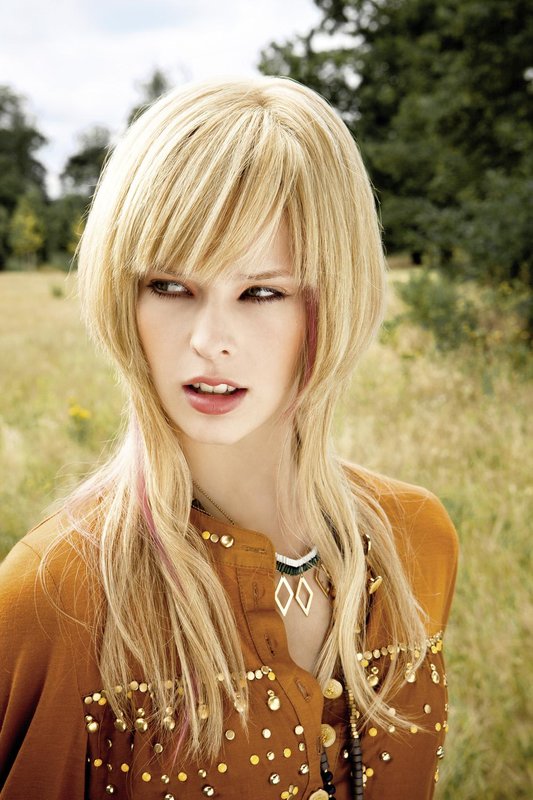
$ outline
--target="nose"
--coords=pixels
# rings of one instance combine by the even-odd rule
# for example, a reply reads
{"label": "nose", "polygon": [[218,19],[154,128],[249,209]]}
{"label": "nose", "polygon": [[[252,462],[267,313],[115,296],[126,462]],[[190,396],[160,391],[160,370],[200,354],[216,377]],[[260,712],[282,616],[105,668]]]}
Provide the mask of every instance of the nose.
{"label": "nose", "polygon": [[190,341],[191,348],[204,358],[211,360],[216,359],[220,354],[228,355],[234,350],[234,341],[231,331],[231,322],[229,312],[224,310],[220,302],[211,302],[207,299],[199,305],[193,319]]}

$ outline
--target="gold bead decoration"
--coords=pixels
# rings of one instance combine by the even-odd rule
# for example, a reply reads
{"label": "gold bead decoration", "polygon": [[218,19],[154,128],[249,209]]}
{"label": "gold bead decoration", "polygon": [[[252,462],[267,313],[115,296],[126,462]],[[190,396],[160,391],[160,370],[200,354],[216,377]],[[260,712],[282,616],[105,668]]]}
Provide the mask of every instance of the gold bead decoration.
{"label": "gold bead decoration", "polygon": [[253,681],[255,678],[255,672],[251,670],[247,672],[247,678],[249,681]]}
{"label": "gold bead decoration", "polygon": [[202,791],[204,795],[211,797],[215,795],[215,790],[212,786],[208,785],[206,785],[202,787]]}
{"label": "gold bead decoration", "polygon": [[206,530],[204,530],[201,535],[203,539],[207,541],[208,540],[210,539],[210,532]]}
{"label": "gold bead decoration", "polygon": [[285,758],[289,758],[292,754],[292,753],[291,749],[287,747],[288,748],[284,748],[283,753],[283,754]]}
{"label": "gold bead decoration", "polygon": [[232,547],[234,543],[234,537],[228,534],[225,534],[220,537],[220,543],[223,547],[228,548],[228,549]]}
{"label": "gold bead decoration", "polygon": [[93,720],[89,722],[88,722],[86,726],[87,731],[91,733],[97,732],[99,729],[99,724],[97,721]]}
{"label": "gold bead decoration", "polygon": [[440,759],[444,758],[444,747],[441,745],[440,744],[436,751],[437,758]]}
{"label": "gold bead decoration", "polygon": [[416,675],[415,671],[411,668],[408,668],[405,672],[405,679],[407,683],[412,683],[416,682]]}
{"label": "gold bead decoration", "polygon": [[298,745],[298,749],[301,751],[305,751],[305,747],[306,747],[304,742],[300,742]]}
{"label": "gold bead decoration", "polygon": [[369,767],[366,770],[366,775],[367,777],[371,777],[374,775],[374,771],[373,768]]}
{"label": "gold bead decoration", "polygon": [[442,728],[442,727],[441,723],[437,722],[435,725],[435,729],[438,733]]}
{"label": "gold bead decoration", "polygon": [[413,734],[415,734],[418,732],[418,728],[416,725],[412,725],[410,728],[410,732]]}
{"label": "gold bead decoration", "polygon": [[270,710],[275,711],[280,709],[281,703],[279,698],[272,690],[268,690],[268,696],[267,703]]}
{"label": "gold bead decoration", "polygon": [[260,679],[262,679],[263,675],[263,673],[261,669],[257,669],[256,671],[255,669],[255,678],[259,680]]}
{"label": "gold bead decoration", "polygon": [[163,719],[163,724],[166,729],[171,731],[175,729],[176,724],[172,717],[170,716],[165,716]]}
{"label": "gold bead decoration", "polygon": [[98,758],[96,758],[95,760],[94,758],[93,764],[95,767],[99,767],[101,766],[103,762],[102,759]]}
{"label": "gold bead decoration", "polygon": [[380,759],[385,762],[390,762],[392,757],[390,753],[386,751],[385,751],[380,754]]}
{"label": "gold bead decoration", "polygon": [[225,738],[230,741],[234,740],[235,738],[235,732],[231,729],[229,729],[225,731]]}
{"label": "gold bead decoration", "polygon": [[130,766],[126,763],[122,763],[120,768],[122,772],[126,773],[129,772],[130,768]]}
{"label": "gold bead decoration", "polygon": [[272,773],[269,777],[269,782],[272,784],[279,784],[281,780],[280,775],[277,773]]}
{"label": "gold bead decoration", "polygon": [[431,706],[429,704],[425,704],[423,709],[425,714],[430,714],[432,709],[431,710]]}
{"label": "gold bead decoration", "polygon": [[226,773],[228,768],[227,764],[223,762],[222,762],[218,764],[217,767],[219,773]]}
{"label": "gold bead decoration", "polygon": [[379,683],[379,679],[377,675],[373,674],[367,677],[367,681],[372,688],[374,688]]}
{"label": "gold bead decoration", "polygon": [[129,689],[133,691],[137,691],[139,687],[139,683],[136,681],[131,681],[129,685]]}
{"label": "gold bead decoration", "polygon": [[438,684],[440,683],[440,677],[437,671],[435,670],[433,670],[431,674],[431,678],[433,682],[433,683]]}
{"label": "gold bead decoration", "polygon": [[220,537],[219,536],[217,533],[212,533],[210,536],[210,538],[211,542],[216,543],[218,542]]}
{"label": "gold bead decoration", "polygon": [[262,730],[262,734],[263,738],[267,739],[271,737],[271,733],[270,729],[266,728],[265,728]]}
{"label": "gold bead decoration", "polygon": [[297,735],[301,735],[304,733],[304,729],[302,725],[300,724],[298,724],[294,729],[295,734]]}
{"label": "gold bead decoration", "polygon": [[155,743],[153,747],[154,752],[159,755],[160,754],[163,752],[163,745],[160,743]]}
{"label": "gold bead decoration", "polygon": [[331,746],[336,740],[336,732],[334,728],[330,725],[324,722],[321,726],[321,732],[320,734],[321,740],[324,746],[327,747]]}
{"label": "gold bead decoration", "polygon": [[137,718],[135,721],[135,726],[136,730],[142,733],[146,732],[148,728],[148,724],[145,719],[141,718]]}
{"label": "gold bead decoration", "polygon": [[163,774],[161,777],[161,781],[165,784],[167,784],[170,782],[170,778],[167,774]]}
{"label": "gold bead decoration", "polygon": [[150,782],[152,777],[151,774],[147,772],[143,772],[141,776],[141,777],[144,782]]}
{"label": "gold bead decoration", "polygon": [[174,795],[170,794],[172,793],[168,793],[164,795],[164,800],[175,800]]}
{"label": "gold bead decoration", "polygon": [[121,732],[125,732],[127,728],[126,722],[122,719],[120,718],[116,718],[114,724],[115,729],[116,729]]}
{"label": "gold bead decoration", "polygon": [[377,730],[375,727],[371,727],[368,732],[369,734],[369,736],[373,737],[377,736],[378,731]]}
{"label": "gold bead decoration", "polygon": [[106,784],[105,790],[106,794],[111,795],[115,794],[116,789],[115,788],[113,785],[109,784],[107,786]]}
{"label": "gold bead decoration", "polygon": [[202,778],[206,778],[207,776],[207,771],[204,769],[199,769],[198,772],[198,776]]}
{"label": "gold bead decoration", "polygon": [[299,774],[308,774],[309,772],[309,765],[306,763],[302,763],[299,768],[298,770]]}
{"label": "gold bead decoration", "polygon": [[204,720],[208,718],[209,716],[209,709],[207,705],[205,704],[200,704],[198,707],[198,714],[199,718]]}
{"label": "gold bead decoration", "polygon": [[339,698],[342,694],[343,690],[342,684],[338,680],[331,678],[328,682],[326,686],[323,691],[323,695],[328,699],[335,699]]}
{"label": "gold bead decoration", "polygon": [[86,696],[84,699],[84,703],[88,705],[92,703],[93,701],[93,700],[92,696]]}
{"label": "gold bead decoration", "polygon": [[291,795],[293,793],[286,790],[282,792],[280,796],[281,800],[289,800],[289,799]]}
{"label": "gold bead decoration", "polygon": [[274,752],[272,751],[268,751],[266,754],[266,756],[267,760],[271,761],[274,760],[275,756]]}
{"label": "gold bead decoration", "polygon": [[178,781],[183,782],[187,781],[188,776],[187,775],[185,772],[179,772],[177,778],[178,776]]}
{"label": "gold bead decoration", "polygon": [[274,681],[276,678],[276,676],[273,670],[270,670],[267,674],[267,676],[270,681]]}
{"label": "gold bead decoration", "polygon": [[251,764],[254,765],[260,764],[259,763],[260,759],[258,755],[256,754],[252,754],[249,759]]}

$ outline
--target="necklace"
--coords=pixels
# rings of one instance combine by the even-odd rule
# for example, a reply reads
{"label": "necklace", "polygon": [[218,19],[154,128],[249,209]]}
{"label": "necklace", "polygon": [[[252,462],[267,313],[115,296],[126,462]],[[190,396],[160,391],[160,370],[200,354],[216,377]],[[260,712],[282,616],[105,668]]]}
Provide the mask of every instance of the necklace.
{"label": "necklace", "polygon": [[[313,547],[309,552],[300,558],[294,559],[276,552],[276,569],[280,576],[277,583],[275,593],[275,600],[280,613],[285,617],[293,600],[297,603],[305,615],[309,616],[314,595],[313,590],[304,576],[305,572],[316,566],[317,570],[315,578],[317,584],[326,597],[332,599],[335,595],[331,577],[322,563],[317,548]],[[197,484],[193,480],[193,486],[203,494],[223,515],[233,526],[237,525],[218,504]],[[294,590],[286,576],[298,576],[298,582],[296,590]],[[285,592],[285,600],[281,599]],[[200,505],[199,501],[195,501]]]}
{"label": "necklace", "polygon": [[[326,596],[333,598],[335,594],[331,578],[321,561],[317,550],[314,546],[310,552],[299,559],[293,559],[276,553],[276,570],[282,574],[276,590],[276,602],[284,617],[295,594],[287,580],[285,574],[300,575],[296,597],[296,601],[308,616],[312,600],[312,591],[302,574],[314,567],[321,567],[325,572],[327,581],[324,585],[317,579],[318,584]],[[348,736],[349,740],[349,754],[351,762],[351,772],[354,794],[354,800],[362,800],[364,791],[362,753],[357,725],[358,714],[352,690],[345,686],[345,690],[349,708]],[[323,783],[323,790],[328,800],[335,800],[336,789],[333,783],[333,774],[330,769],[326,749],[323,743],[320,759],[321,776]],[[223,515],[233,526],[237,525],[205,491],[193,481],[193,486],[201,492]],[[368,583],[370,596],[378,588],[382,581],[381,576],[374,577],[370,575]],[[283,580],[289,592],[289,599],[283,607],[278,596]],[[309,593],[309,598],[305,604],[300,596],[301,581],[305,585]],[[370,539],[366,535],[364,550],[366,557],[370,549]],[[201,510],[207,513],[198,500],[194,501]]]}

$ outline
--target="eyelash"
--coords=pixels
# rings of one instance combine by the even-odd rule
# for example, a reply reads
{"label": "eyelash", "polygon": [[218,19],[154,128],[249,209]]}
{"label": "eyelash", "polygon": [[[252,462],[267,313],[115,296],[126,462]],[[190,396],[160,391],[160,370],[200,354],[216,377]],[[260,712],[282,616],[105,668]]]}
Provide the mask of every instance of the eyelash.
{"label": "eyelash", "polygon": [[[167,286],[172,283],[182,286],[184,285],[176,281],[169,281],[157,280],[151,282],[148,286],[152,294],[162,298],[173,298],[186,297],[185,293],[173,293],[162,291],[156,287]],[[269,296],[263,297],[249,296],[247,299],[252,302],[267,302],[284,299],[287,296],[283,293],[269,287],[253,286],[246,290],[256,289],[268,291],[274,293]]]}

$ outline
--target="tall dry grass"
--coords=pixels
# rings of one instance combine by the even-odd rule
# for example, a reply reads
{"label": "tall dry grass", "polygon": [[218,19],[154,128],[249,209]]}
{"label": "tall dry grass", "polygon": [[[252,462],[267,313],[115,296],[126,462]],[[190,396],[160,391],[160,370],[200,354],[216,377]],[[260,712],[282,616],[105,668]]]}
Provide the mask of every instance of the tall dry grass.
{"label": "tall dry grass", "polygon": [[[461,542],[460,572],[446,642],[450,698],[450,727],[438,790],[440,800],[492,800],[530,798],[533,783],[530,645],[533,614],[531,591],[531,520],[533,516],[533,457],[531,451],[531,385],[504,362],[479,356],[467,350],[437,356],[430,336],[414,328],[401,327],[386,343],[377,343],[354,378],[352,392],[336,416],[336,436],[341,454],[368,467],[429,488],[441,497],[456,524]],[[0,558],[43,514],[45,507],[74,483],[108,447],[119,425],[121,398],[111,373],[91,348],[81,327],[71,279],[54,272],[0,274],[0,453]],[[391,314],[397,311],[399,301],[393,298]],[[394,273],[394,281],[404,278],[402,271]]]}

